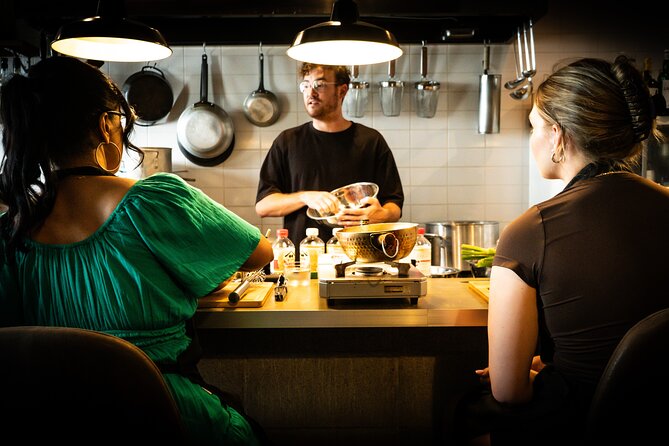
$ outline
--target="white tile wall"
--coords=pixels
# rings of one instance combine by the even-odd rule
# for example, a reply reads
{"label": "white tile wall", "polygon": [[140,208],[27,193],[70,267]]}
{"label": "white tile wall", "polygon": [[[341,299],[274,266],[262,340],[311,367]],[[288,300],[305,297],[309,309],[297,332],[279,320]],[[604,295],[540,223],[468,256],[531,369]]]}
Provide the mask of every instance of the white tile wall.
{"label": "white tile wall", "polygon": [[[360,67],[360,79],[371,83],[371,92],[365,116],[355,120],[379,130],[387,140],[396,158],[406,195],[402,220],[420,223],[447,220],[499,220],[502,228],[529,205],[543,195],[550,196],[555,189],[536,176],[529,158],[527,115],[531,105],[529,100],[515,101],[502,91],[500,134],[484,135],[477,134],[478,80],[481,73],[483,45],[459,45],[430,44],[428,54],[428,78],[442,83],[437,115],[433,119],[417,118],[413,102],[413,83],[420,80],[420,44],[402,44],[405,54],[397,62],[397,77],[405,82],[402,114],[398,117],[385,117],[381,112],[377,82],[387,79],[387,64]],[[254,210],[258,173],[266,152],[279,132],[307,121],[297,84],[299,64],[286,56],[284,46],[262,46],[265,57],[265,87],[276,94],[280,102],[281,116],[273,126],[262,128],[252,125],[243,116],[242,105],[247,95],[258,87],[258,46],[207,46],[209,66],[209,99],[224,109],[234,121],[236,142],[232,156],[218,167],[199,167],[188,162],[177,147],[176,124],[181,113],[199,99],[200,67],[203,47],[173,47],[173,56],[156,64],[167,77],[174,91],[175,103],[169,116],[150,127],[137,127],[133,139],[140,146],[163,146],[172,148],[174,170],[188,170],[182,176],[196,179],[192,184],[262,229],[277,229],[281,223],[281,218],[259,219]],[[551,1],[548,14],[535,24],[538,73],[535,78],[539,82],[552,71],[554,64],[568,58],[591,56],[613,59],[619,52],[634,57],[640,66],[645,57],[652,57],[655,69],[660,68],[663,47],[669,43],[657,39],[641,23],[578,17],[574,9],[561,7],[559,1]],[[491,45],[490,74],[502,74],[502,83],[515,77],[513,44]],[[119,85],[145,64],[107,63],[103,67]]]}

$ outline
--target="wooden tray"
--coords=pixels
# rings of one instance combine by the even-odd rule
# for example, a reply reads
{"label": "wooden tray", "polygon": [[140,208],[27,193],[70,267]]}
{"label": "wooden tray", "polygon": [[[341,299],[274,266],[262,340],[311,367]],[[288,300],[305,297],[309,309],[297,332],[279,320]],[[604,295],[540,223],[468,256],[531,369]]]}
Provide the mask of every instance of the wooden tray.
{"label": "wooden tray", "polygon": [[239,285],[239,281],[232,281],[223,288],[199,300],[199,307],[203,308],[222,307],[227,307],[232,308],[239,307],[243,308],[254,307],[262,307],[271,293],[272,288],[274,284],[270,282],[263,282],[251,283],[247,291],[243,295],[237,304],[230,303],[228,299],[228,294],[234,290]]}
{"label": "wooden tray", "polygon": [[468,282],[468,288],[470,289],[483,298],[487,302],[489,301],[490,281],[489,279],[480,279],[476,280],[472,280]]}

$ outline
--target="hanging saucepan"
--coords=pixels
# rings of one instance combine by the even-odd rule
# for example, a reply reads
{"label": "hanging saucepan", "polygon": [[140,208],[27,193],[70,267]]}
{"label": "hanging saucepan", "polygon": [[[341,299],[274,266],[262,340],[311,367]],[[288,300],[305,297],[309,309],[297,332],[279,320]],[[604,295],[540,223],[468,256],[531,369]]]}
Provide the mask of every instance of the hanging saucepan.
{"label": "hanging saucepan", "polygon": [[177,124],[177,134],[178,146],[186,158],[195,164],[203,166],[212,166],[222,163],[231,155],[234,145],[234,127],[232,119],[224,110],[215,104],[208,102],[208,66],[206,53],[202,54],[201,75],[200,100],[182,113]]}
{"label": "hanging saucepan", "polygon": [[243,110],[246,117],[251,123],[257,126],[264,127],[271,125],[280,117],[280,111],[277,97],[270,91],[264,89],[264,56],[262,52],[262,44],[260,44],[259,56],[260,78],[258,89],[250,93],[246,98],[243,105]]}
{"label": "hanging saucepan", "polygon": [[125,82],[122,89],[124,96],[130,105],[134,108],[137,117],[136,124],[143,126],[150,126],[161,119],[168,115],[173,105],[173,91],[163,72],[156,67],[147,65],[142,68],[140,72],[135,73],[128,78]]}

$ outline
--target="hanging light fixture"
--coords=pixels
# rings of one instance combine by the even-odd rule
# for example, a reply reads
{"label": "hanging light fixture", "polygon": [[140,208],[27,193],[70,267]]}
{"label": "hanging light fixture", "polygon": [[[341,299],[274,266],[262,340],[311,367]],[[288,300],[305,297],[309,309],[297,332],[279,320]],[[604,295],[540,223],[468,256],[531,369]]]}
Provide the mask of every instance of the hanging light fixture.
{"label": "hanging light fixture", "polygon": [[287,51],[288,56],[299,61],[330,65],[363,65],[381,63],[396,59],[401,56],[403,52],[392,33],[380,27],[359,20],[358,5],[352,0],[334,0],[330,20],[307,28],[297,34],[292,45]]}
{"label": "hanging light fixture", "polygon": [[91,17],[64,25],[60,28],[51,46],[54,51],[79,58],[104,61],[127,62],[154,61],[170,57],[172,51],[159,31],[144,24],[124,18],[123,1],[98,0],[97,16]]}

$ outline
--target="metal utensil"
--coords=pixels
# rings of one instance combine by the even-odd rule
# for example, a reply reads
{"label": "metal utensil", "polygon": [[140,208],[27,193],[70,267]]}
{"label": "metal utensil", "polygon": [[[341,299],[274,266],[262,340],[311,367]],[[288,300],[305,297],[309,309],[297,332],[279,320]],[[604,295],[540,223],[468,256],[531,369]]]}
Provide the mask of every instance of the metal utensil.
{"label": "metal utensil", "polygon": [[369,84],[368,82],[359,80],[359,67],[355,64],[352,68],[352,73],[353,77],[349,84],[349,89],[345,98],[345,101],[348,115],[352,117],[364,117],[368,100]]}
{"label": "metal utensil", "polygon": [[[527,26],[523,25],[523,32],[525,48],[525,60],[526,64],[525,66],[526,70],[522,70],[523,77],[529,78],[533,77],[536,73],[536,59],[534,46],[534,42],[532,21],[530,20]],[[528,32],[529,34],[529,45],[528,42]]]}
{"label": "metal utensil", "polygon": [[246,118],[253,124],[260,127],[265,127],[271,125],[276,122],[280,115],[279,101],[275,94],[264,88],[264,55],[262,51],[262,42],[259,45],[259,64],[260,78],[258,88],[248,95],[243,104],[243,110]]}
{"label": "metal utensil", "polygon": [[519,100],[523,100],[528,98],[532,94],[533,90],[533,84],[532,79],[533,78],[529,77],[526,84],[518,89],[511,92],[510,95],[513,99]]}
{"label": "metal utensil", "polygon": [[265,276],[263,269],[260,269],[249,273],[244,277],[239,285],[228,295],[228,299],[231,304],[235,304],[239,302],[252,283],[257,282],[261,282],[264,280]]}
{"label": "metal utensil", "polygon": [[415,97],[415,101],[417,116],[427,118],[431,118],[435,116],[438,102],[440,83],[435,81],[431,81],[427,79],[427,64],[428,58],[426,41],[422,41],[421,56],[421,80],[415,83],[416,94]]}
{"label": "metal utensil", "polygon": [[479,100],[479,113],[478,132],[482,134],[499,133],[500,108],[501,98],[501,90],[500,86],[501,80],[501,75],[488,74],[489,69],[490,49],[488,42],[484,42],[483,73],[480,77]]}
{"label": "metal utensil", "polygon": [[399,116],[401,111],[402,102],[403,98],[404,82],[400,80],[395,80],[395,68],[396,60],[391,60],[388,64],[388,80],[379,82],[379,92],[382,111],[385,116]]}
{"label": "metal utensil", "polygon": [[402,259],[410,253],[416,242],[418,225],[414,223],[378,223],[359,226],[350,226],[340,230],[335,234],[345,253],[350,259],[362,263],[376,262]]}
{"label": "metal utensil", "polygon": [[204,44],[201,67],[200,88],[200,101],[185,109],[180,116],[177,123],[177,140],[179,148],[183,154],[189,161],[202,166],[214,166],[223,162],[231,155],[235,141],[233,120],[223,109],[214,103],[208,101],[208,61]]}
{"label": "metal utensil", "polygon": [[523,49],[521,37],[521,32],[519,27],[517,30],[517,37],[514,43],[514,54],[516,65],[515,64],[517,78],[513,80],[509,81],[505,83],[505,88],[509,89],[513,89],[525,81],[526,78],[523,73],[524,69],[523,58]]}

